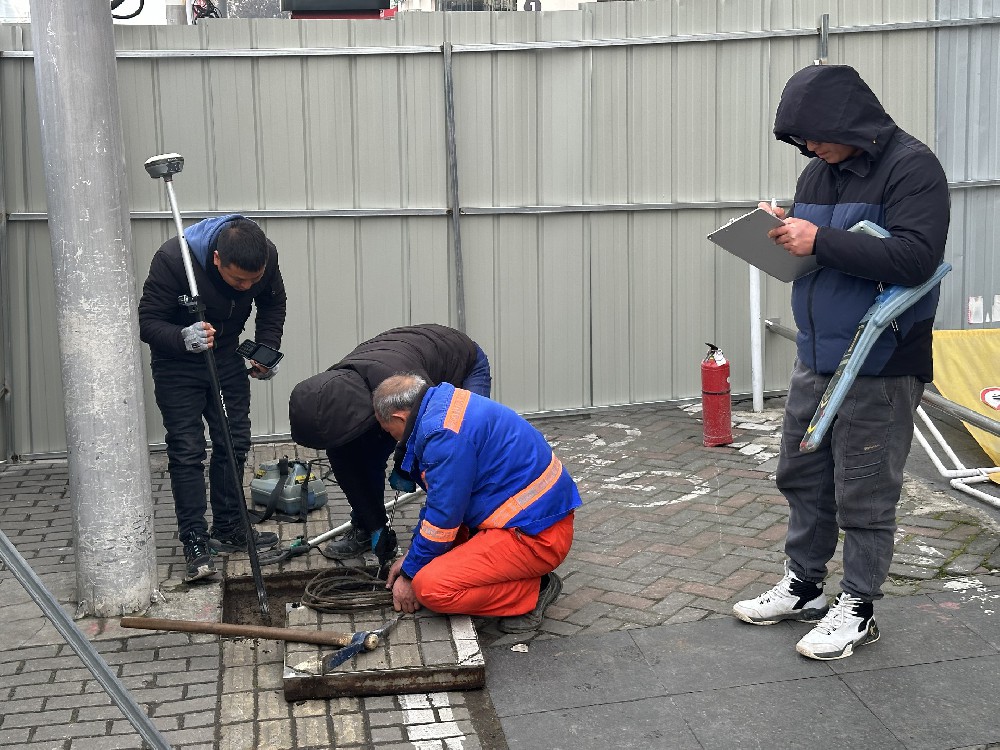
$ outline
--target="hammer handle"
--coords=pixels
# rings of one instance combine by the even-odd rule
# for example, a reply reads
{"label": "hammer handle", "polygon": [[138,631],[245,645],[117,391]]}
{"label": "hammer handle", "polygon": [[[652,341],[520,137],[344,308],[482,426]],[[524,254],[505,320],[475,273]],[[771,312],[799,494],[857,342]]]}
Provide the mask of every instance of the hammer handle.
{"label": "hammer handle", "polygon": [[132,628],[200,633],[234,637],[256,638],[343,647],[351,643],[353,635],[328,631],[270,627],[211,622],[137,617],[122,617],[121,627]]}

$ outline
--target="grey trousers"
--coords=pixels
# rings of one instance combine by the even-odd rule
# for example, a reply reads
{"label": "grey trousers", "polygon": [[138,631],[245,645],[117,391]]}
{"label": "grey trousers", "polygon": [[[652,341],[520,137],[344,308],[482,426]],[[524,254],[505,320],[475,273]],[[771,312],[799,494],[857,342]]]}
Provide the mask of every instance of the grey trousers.
{"label": "grey trousers", "polygon": [[777,485],[789,504],[790,514],[785,549],[792,571],[803,580],[820,583],[826,578],[828,563],[836,549],[840,529],[844,534],[842,590],[867,601],[880,599],[893,554],[896,508],[900,495],[904,466],[911,446],[914,413],[923,392],[924,384],[914,377],[857,377],[829,431],[815,453],[801,453],[798,447],[830,378],[816,374],[796,361],[789,386],[776,479]]}

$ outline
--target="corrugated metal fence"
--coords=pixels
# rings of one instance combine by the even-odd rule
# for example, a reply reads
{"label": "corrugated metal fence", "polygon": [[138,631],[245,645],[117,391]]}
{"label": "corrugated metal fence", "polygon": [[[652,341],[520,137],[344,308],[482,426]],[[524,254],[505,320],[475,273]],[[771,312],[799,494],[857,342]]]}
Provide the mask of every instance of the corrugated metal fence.
{"label": "corrugated metal fence", "polygon": [[[235,210],[257,218],[278,247],[290,298],[283,369],[272,383],[255,385],[253,420],[257,436],[287,432],[287,396],[295,383],[333,363],[356,343],[394,325],[432,321],[464,326],[493,359],[497,398],[524,412],[696,397],[705,341],[720,345],[733,362],[733,392],[750,390],[747,267],[706,242],[706,233],[765,198],[789,201],[803,160],[770,135],[775,105],[787,76],[821,56],[857,67],[901,126],[936,147],[958,186],[950,259],[958,270],[947,283],[940,318],[943,327],[962,327],[969,290],[995,288],[989,204],[1000,181],[996,131],[983,126],[995,112],[997,10],[992,4],[950,2],[947,23],[930,0],[881,3],[747,0],[689,3],[652,1],[585,5],[579,11],[548,13],[409,13],[388,22],[219,21],[192,27],[117,27],[119,74],[137,277],[143,279],[153,252],[172,232],[161,184],[146,177],[142,161],[157,153],[180,151],[188,161],[175,183],[186,220]],[[0,403],[0,455],[54,452],[65,448],[44,185],[29,33],[16,26],[2,28],[0,71],[5,227],[0,227],[0,282],[3,286],[2,363],[11,392]],[[765,389],[784,390],[793,352],[790,343],[767,335]],[[762,312],[789,322],[787,285],[767,279]],[[147,398],[151,441],[161,440],[151,386]],[[816,24],[829,13],[829,47],[822,47]],[[964,78],[971,59],[987,74]]]}

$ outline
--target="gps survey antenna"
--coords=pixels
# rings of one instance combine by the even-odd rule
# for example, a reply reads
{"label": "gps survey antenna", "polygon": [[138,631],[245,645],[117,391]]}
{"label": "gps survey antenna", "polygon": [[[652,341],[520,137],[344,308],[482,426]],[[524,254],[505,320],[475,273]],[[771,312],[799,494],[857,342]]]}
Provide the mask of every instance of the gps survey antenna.
{"label": "gps survey antenna", "polygon": [[[270,621],[266,591],[261,572],[252,524],[243,493],[243,483],[236,458],[213,351],[207,348],[204,353],[215,397],[215,405],[221,418],[229,474],[240,496],[240,513],[246,532],[248,553],[262,616],[266,621]],[[174,175],[182,171],[185,159],[180,154],[170,153],[152,157],[145,162],[144,167],[152,179],[160,179],[164,182],[180,245],[182,258],[191,296],[182,296],[178,302],[191,312],[199,322],[206,322],[203,305],[200,301],[189,248],[185,236],[172,181]]]}

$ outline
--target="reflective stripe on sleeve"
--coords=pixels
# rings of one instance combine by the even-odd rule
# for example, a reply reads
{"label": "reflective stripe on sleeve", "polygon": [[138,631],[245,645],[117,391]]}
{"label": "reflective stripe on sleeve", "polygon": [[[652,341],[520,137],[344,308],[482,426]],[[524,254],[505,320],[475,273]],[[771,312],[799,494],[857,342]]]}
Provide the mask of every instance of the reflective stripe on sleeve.
{"label": "reflective stripe on sleeve", "polygon": [[435,526],[424,520],[420,524],[419,534],[429,541],[439,543],[445,543],[452,542],[456,539],[459,527],[444,529]]}
{"label": "reflective stripe on sleeve", "polygon": [[514,517],[532,504],[554,486],[562,474],[562,464],[554,454],[549,465],[543,473],[527,487],[508,499],[480,524],[478,528],[502,528]]}
{"label": "reflective stripe on sleeve", "polygon": [[464,419],[464,415],[470,399],[471,392],[463,389],[455,389],[443,423],[443,427],[458,434]]}

